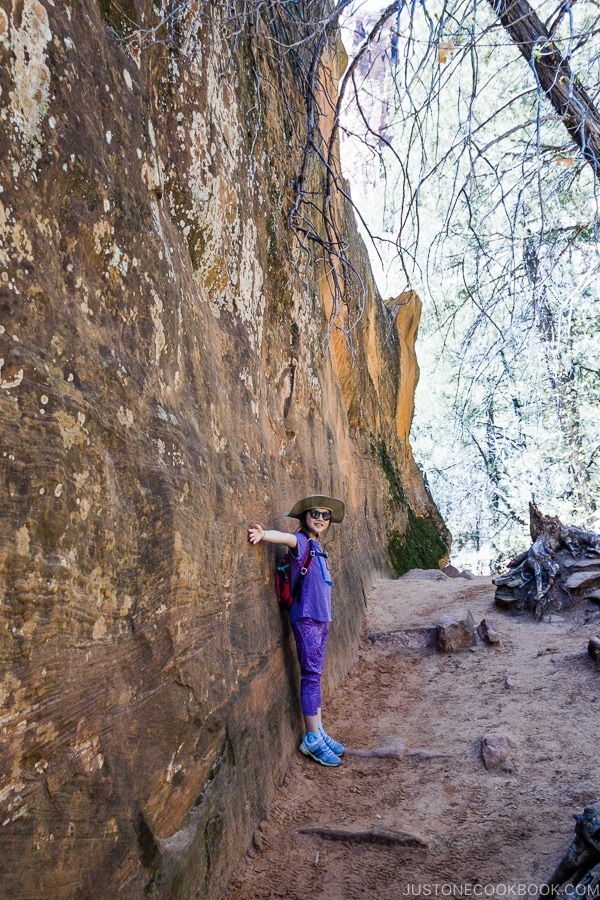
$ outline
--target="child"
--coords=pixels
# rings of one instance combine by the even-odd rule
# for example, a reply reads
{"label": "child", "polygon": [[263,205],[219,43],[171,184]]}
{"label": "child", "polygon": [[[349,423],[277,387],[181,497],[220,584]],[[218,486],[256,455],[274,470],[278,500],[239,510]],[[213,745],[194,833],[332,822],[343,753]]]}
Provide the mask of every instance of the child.
{"label": "child", "polygon": [[339,766],[345,747],[325,733],[321,720],[321,682],[331,614],[331,578],[326,555],[320,543],[321,538],[329,529],[331,522],[339,523],[344,519],[345,507],[340,500],[321,495],[312,495],[299,500],[287,515],[300,520],[301,526],[295,534],[265,529],[259,523],[248,529],[248,541],[255,545],[262,541],[286,545],[291,549],[292,564],[291,583],[294,588],[309,544],[315,555],[303,583],[301,593],[294,601],[289,612],[297,649],[301,675],[300,697],[306,730],[298,750],[325,766]]}

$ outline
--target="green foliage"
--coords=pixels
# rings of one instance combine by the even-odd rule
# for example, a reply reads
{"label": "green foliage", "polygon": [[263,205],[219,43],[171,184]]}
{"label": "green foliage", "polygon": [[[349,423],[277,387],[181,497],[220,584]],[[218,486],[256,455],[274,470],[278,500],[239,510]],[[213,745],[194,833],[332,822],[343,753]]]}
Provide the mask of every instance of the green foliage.
{"label": "green foliage", "polygon": [[435,522],[430,518],[419,518],[409,507],[406,533],[402,534],[397,530],[390,531],[388,537],[388,554],[394,574],[399,577],[414,568],[421,568],[425,569],[438,568],[440,560],[447,556],[448,548],[441,536]]}

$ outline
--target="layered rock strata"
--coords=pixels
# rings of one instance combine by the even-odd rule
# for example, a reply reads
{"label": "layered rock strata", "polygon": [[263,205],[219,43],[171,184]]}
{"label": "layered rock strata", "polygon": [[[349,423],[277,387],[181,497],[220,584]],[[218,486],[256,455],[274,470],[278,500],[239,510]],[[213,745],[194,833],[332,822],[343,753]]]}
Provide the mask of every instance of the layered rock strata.
{"label": "layered rock strata", "polygon": [[152,31],[159,7],[143,0],[59,4],[49,0],[0,0],[0,145],[3,163],[0,179],[0,558],[2,743],[0,879],[5,897],[218,896],[283,775],[298,734],[297,682],[288,625],[277,609],[272,589],[273,549],[248,547],[245,526],[259,519],[273,527],[291,527],[283,515],[296,497],[312,490],[343,496],[349,513],[328,547],[335,576],[335,618],[325,683],[331,691],[354,661],[368,587],[374,574],[387,571],[389,534],[405,535],[409,514],[448,539],[412,457],[408,441],[416,368],[414,345],[418,298],[406,296],[400,306],[409,330],[378,297],[347,209],[352,251],[367,285],[363,318],[349,345],[337,330],[327,345],[327,280],[317,275],[287,225],[294,179],[302,158],[268,57],[221,18],[230,4],[213,4],[211,27],[189,17]]}

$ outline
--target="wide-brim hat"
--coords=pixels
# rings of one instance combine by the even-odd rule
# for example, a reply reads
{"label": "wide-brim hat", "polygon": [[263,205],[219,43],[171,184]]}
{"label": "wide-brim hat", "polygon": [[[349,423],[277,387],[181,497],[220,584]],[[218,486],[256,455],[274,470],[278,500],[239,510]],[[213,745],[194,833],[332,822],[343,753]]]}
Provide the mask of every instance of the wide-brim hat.
{"label": "wide-brim hat", "polygon": [[338,499],[322,495],[312,495],[299,500],[287,514],[288,517],[299,518],[307,511],[314,508],[322,508],[331,510],[331,521],[334,523],[341,523],[345,514],[345,507],[343,502]]}

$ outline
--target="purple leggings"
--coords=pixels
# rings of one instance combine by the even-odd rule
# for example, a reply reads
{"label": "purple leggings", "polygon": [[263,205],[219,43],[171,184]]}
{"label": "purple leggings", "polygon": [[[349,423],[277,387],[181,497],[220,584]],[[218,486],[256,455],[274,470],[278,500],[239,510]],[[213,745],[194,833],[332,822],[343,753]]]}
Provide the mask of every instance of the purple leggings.
{"label": "purple leggings", "polygon": [[321,676],[323,671],[329,628],[329,622],[319,621],[308,618],[301,618],[292,624],[296,645],[301,674],[300,700],[303,714],[314,716],[322,705],[321,694]]}

